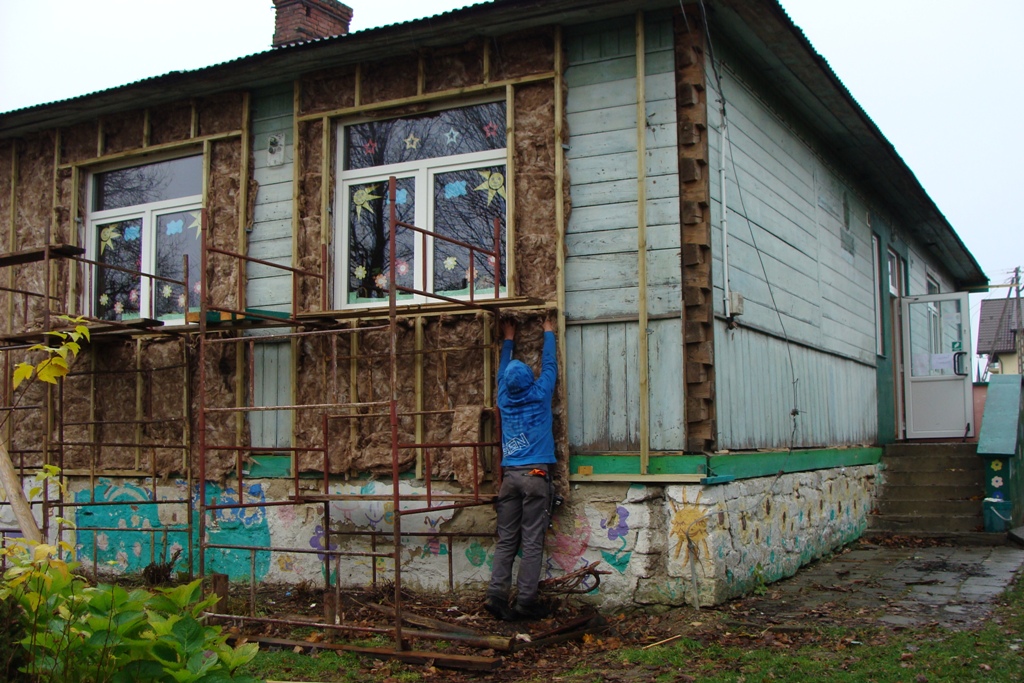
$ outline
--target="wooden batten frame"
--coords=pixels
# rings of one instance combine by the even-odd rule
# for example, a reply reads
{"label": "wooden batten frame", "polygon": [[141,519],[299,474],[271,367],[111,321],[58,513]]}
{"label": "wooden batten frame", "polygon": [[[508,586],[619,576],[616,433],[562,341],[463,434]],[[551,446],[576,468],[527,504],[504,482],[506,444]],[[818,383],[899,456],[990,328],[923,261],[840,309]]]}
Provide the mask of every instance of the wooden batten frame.
{"label": "wooden batten frame", "polygon": [[491,66],[491,40],[485,39],[482,50],[482,59],[483,81],[484,84],[490,84]]}
{"label": "wooden batten frame", "polygon": [[[135,353],[135,417],[136,423],[134,427],[135,453],[135,469],[139,470],[141,466],[141,448],[143,427],[141,422],[144,418],[143,396],[145,389],[145,383],[142,371],[142,339],[136,339],[134,343]],[[156,458],[154,453],[152,457],[154,467]]]}
{"label": "wooden batten frame", "polygon": [[[188,482],[188,490],[192,492],[192,469],[190,465],[191,433],[191,419],[189,419],[192,400],[191,380],[190,376],[191,360],[189,352],[189,344],[183,340],[181,344],[182,350],[182,380],[183,384],[182,407],[183,424],[182,435],[182,459],[181,466],[186,475]],[[189,498],[189,520],[191,520],[191,494]]]}
{"label": "wooden batten frame", "polygon": [[96,157],[99,158],[104,156],[105,150],[104,139],[105,135],[104,128],[104,122],[102,118],[98,119],[97,124]]}
{"label": "wooden batten frame", "polygon": [[[248,211],[250,155],[251,151],[251,94],[245,91],[242,102],[241,145],[239,176],[240,185],[237,212],[239,219],[236,228],[236,251],[241,254],[247,253],[248,234],[246,230],[249,220]],[[235,345],[235,391],[236,407],[241,408],[247,405],[245,368],[249,367],[245,362],[246,345],[240,338]],[[237,297],[236,308],[242,311],[246,310],[246,292],[244,272],[246,265],[239,261],[238,266],[242,272],[238,272]],[[235,416],[236,445],[242,446],[245,442],[245,414],[239,411]]]}
{"label": "wooden batten frame", "polygon": [[[209,206],[210,180],[212,171],[211,167],[212,161],[212,141],[206,139],[203,143],[203,161],[202,184],[202,203],[203,207]],[[207,223],[201,226],[203,230],[208,230],[211,228]],[[204,272],[203,277],[207,275]]]}
{"label": "wooden batten frame", "polygon": [[151,109],[147,107],[144,110],[142,147],[145,148],[149,146],[151,139],[152,126],[151,119]]}
{"label": "wooden batten frame", "polygon": [[417,95],[422,96],[425,91],[426,67],[425,58],[422,52],[418,55],[417,64]]}
{"label": "wooden batten frame", "polygon": [[[9,220],[9,229],[7,251],[13,254],[17,249],[17,233],[15,228],[17,212],[17,188],[19,181],[19,174],[20,168],[17,142],[11,145],[11,178]],[[13,292],[7,292],[7,299],[8,307],[6,319],[6,331],[11,334],[14,330],[13,322],[15,305]],[[7,268],[7,287],[13,290],[15,282],[14,268]],[[8,432],[10,435],[13,420],[8,419]]]}
{"label": "wooden batten frame", "polygon": [[[300,196],[299,190],[301,177],[300,172],[302,165],[302,146],[300,142],[300,127],[298,115],[301,110],[301,100],[302,92],[300,80],[294,80],[293,85],[293,129],[292,134],[293,148],[292,209],[292,245],[298,244],[299,215],[298,211]],[[299,446],[296,432],[298,420],[293,417],[292,422],[292,432],[290,436],[290,467],[293,474],[298,471],[299,455],[295,449]],[[290,356],[289,369],[290,377],[298,378],[298,361],[300,345],[298,338],[294,337],[290,339]],[[292,406],[297,404],[297,383],[292,381],[289,391],[289,400]],[[292,316],[298,311],[298,302],[292,300]]]}
{"label": "wooden batten frame", "polygon": [[[235,371],[234,375],[235,393],[235,407],[240,409],[248,406],[247,386],[245,370],[248,366],[246,355],[246,343],[240,337],[235,344]],[[235,413],[235,444],[242,447],[245,442],[244,434],[246,413],[241,411]]]}
{"label": "wooden batten frame", "polygon": [[[300,122],[297,114],[300,110],[302,93],[301,81],[297,80],[293,84],[293,110],[296,115],[293,121],[293,161],[292,168],[293,172],[292,185],[292,245],[299,244],[299,233],[300,221],[299,208],[301,204],[301,172],[303,165]],[[296,314],[299,309],[299,301],[292,301],[292,315]],[[296,370],[295,354],[293,352],[292,363],[292,371]]]}
{"label": "wooden batten frame", "polygon": [[[350,340],[349,357],[349,404],[349,415],[354,416],[358,415],[358,408],[354,405],[359,402],[358,380],[359,332],[352,332],[349,336]],[[357,419],[348,419],[349,429],[350,448],[355,449],[358,442],[359,433]],[[355,330],[359,328],[359,320],[355,319],[350,322],[350,327]]]}
{"label": "wooden batten frame", "polygon": [[[252,151],[251,95],[248,91],[243,94],[241,132],[241,156],[239,172],[238,222],[237,231],[237,246],[236,251],[241,254],[247,254],[248,233],[247,229],[251,217],[247,215],[249,200],[250,158]],[[245,310],[245,278],[239,276],[239,293],[238,310]]]}
{"label": "wooden batten frame", "polygon": [[199,123],[198,108],[196,100],[193,98],[190,102],[190,138],[194,139],[199,136]]}
{"label": "wooden batten frame", "polygon": [[[320,208],[321,218],[320,222],[321,228],[321,244],[329,246],[331,241],[330,203],[333,180],[331,176],[331,166],[332,129],[330,117],[324,116],[322,120],[321,151],[321,199]],[[327,264],[321,264],[321,272],[327,272]],[[322,282],[320,286],[326,286],[326,282]]]}
{"label": "wooden batten frame", "polygon": [[61,164],[60,169],[86,167],[94,165],[139,158],[150,157],[158,152],[167,151],[171,152],[179,150],[196,149],[203,143],[231,139],[242,135],[241,129],[203,136],[199,136],[193,139],[172,142],[154,145],[144,149],[132,150],[110,154],[100,155],[94,158]]}
{"label": "wooden batten frame", "polygon": [[[424,359],[424,319],[420,317],[415,319],[414,326],[416,354],[414,358],[414,402],[417,413],[414,418],[415,432],[415,443],[419,444],[424,442],[424,424],[423,420],[424,400],[424,391],[423,387],[424,373],[423,363]],[[415,475],[417,479],[423,479],[424,473],[424,455],[422,449],[418,449],[416,454]]]}
{"label": "wooden batten frame", "polygon": [[90,362],[89,383],[89,414],[87,430],[90,452],[88,474],[90,484],[90,500],[94,500],[97,483],[97,463],[99,456],[99,446],[96,445],[97,425],[96,415],[97,415],[96,397],[97,357],[96,348],[92,347],[89,351]]}
{"label": "wooden batten frame", "polygon": [[[353,107],[356,108],[361,108],[362,104],[362,77],[363,73],[362,64],[358,63],[355,68]],[[300,110],[296,109],[296,114],[298,114]]]}
{"label": "wooden batten frame", "polygon": [[[68,243],[73,246],[79,246],[79,210],[81,173],[78,166],[72,166],[70,179],[71,185],[71,205],[69,213],[69,228]],[[77,316],[79,312],[78,280],[79,270],[76,263],[70,262],[68,272],[68,285],[67,306],[69,315]]]}
{"label": "wooden batten frame", "polygon": [[564,128],[565,106],[563,91],[564,84],[563,43],[563,35],[561,26],[557,26],[555,31],[554,64],[555,77],[554,82],[554,128],[555,190],[556,254],[556,265],[558,273],[556,280],[557,332],[561,343],[557,345],[559,360],[559,379],[564,398],[566,384],[565,375],[567,364],[565,337],[566,324],[565,315],[565,236],[566,228],[564,198],[565,168]]}
{"label": "wooden batten frame", "polygon": [[[484,379],[483,394],[483,405],[488,409],[496,409],[494,392],[495,382],[491,380],[494,376],[494,354],[493,350],[495,329],[492,323],[497,321],[497,316],[485,315],[482,322],[483,358],[482,366]],[[482,440],[489,443],[494,437],[494,420],[486,420]],[[495,464],[492,457],[485,462],[485,470],[491,471]],[[478,457],[482,456],[485,451],[478,451]]]}
{"label": "wooden batten frame", "polygon": [[[508,246],[506,250],[506,278],[508,297],[516,297],[516,287],[515,230],[516,221],[515,198],[515,95],[514,86],[510,83],[505,86],[506,96],[506,242]],[[507,182],[510,177],[513,182]]]}
{"label": "wooden batten frame", "polygon": [[650,450],[649,344],[648,332],[646,210],[646,147],[645,143],[646,129],[645,45],[644,16],[643,11],[637,11],[635,21],[636,49],[636,134],[637,156],[637,212],[638,326],[639,420],[640,471],[643,476],[648,473]]}
{"label": "wooden batten frame", "polygon": [[[50,222],[45,235],[45,244],[48,245],[54,242],[54,236],[59,226],[59,177],[58,168],[60,161],[60,151],[62,143],[61,129],[56,129],[54,137],[54,141],[51,210]],[[59,269],[48,257],[45,261],[48,270],[46,274],[47,282],[44,301],[44,326],[48,331],[50,327],[50,312],[52,308],[50,296],[59,293],[58,281]],[[65,296],[70,297],[70,293],[66,291]]]}
{"label": "wooden batten frame", "polygon": [[471,95],[498,92],[511,86],[554,80],[555,75],[553,71],[449,89],[366,104],[359,103],[361,91],[361,69],[357,68],[356,95],[356,104],[328,111],[295,116],[297,122],[319,119],[323,117],[334,118],[396,108],[406,106],[454,99]]}

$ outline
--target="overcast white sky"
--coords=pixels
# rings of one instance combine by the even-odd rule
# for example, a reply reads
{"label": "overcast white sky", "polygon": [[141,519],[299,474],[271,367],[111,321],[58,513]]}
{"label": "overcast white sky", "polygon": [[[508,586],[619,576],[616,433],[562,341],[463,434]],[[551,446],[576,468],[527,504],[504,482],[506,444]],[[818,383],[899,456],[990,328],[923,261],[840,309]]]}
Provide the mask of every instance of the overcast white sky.
{"label": "overcast white sky", "polygon": [[[1024,131],[1019,119],[1024,106],[1024,0],[781,0],[784,7],[904,159],[994,283],[1006,282],[1015,266],[1024,265],[1024,219],[1016,201],[1023,195]],[[0,0],[0,112],[69,98],[177,70],[199,68],[269,49],[274,20],[272,0]],[[349,0],[354,10],[353,31],[429,16],[471,4],[460,0]],[[995,289],[989,298],[1005,297],[1006,289]]]}

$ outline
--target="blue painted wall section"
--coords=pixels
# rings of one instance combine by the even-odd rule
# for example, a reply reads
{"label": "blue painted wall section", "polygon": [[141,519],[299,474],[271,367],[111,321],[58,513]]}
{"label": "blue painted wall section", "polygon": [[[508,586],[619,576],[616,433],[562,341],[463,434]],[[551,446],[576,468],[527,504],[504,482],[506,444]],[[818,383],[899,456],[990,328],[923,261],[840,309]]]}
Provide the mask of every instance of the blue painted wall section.
{"label": "blue painted wall section", "polygon": [[[181,549],[181,555],[175,567],[176,571],[187,571],[192,561],[189,552],[187,515],[185,503],[177,503],[181,508],[180,521],[161,519],[156,505],[152,504],[152,491],[133,483],[102,479],[94,488],[76,491],[76,554],[79,561],[87,565],[105,565],[119,572],[138,572],[154,561],[167,561],[176,550]],[[210,544],[226,544],[267,548],[272,544],[264,506],[235,510],[212,510],[207,521],[207,539]],[[206,553],[206,571],[226,573],[233,580],[249,580],[252,569],[252,557],[249,552],[211,548]],[[208,482],[206,489],[207,504],[229,504],[238,502],[238,491]],[[270,552],[258,550],[255,554],[255,570],[257,582],[265,577],[270,567]],[[264,503],[266,499],[262,484],[252,484],[245,491],[245,502]],[[190,493],[194,511],[198,508],[199,488],[197,484]],[[185,481],[177,481],[176,486],[183,501],[188,488]],[[192,518],[193,529],[198,530],[198,510]],[[193,537],[192,548],[198,547],[198,537]],[[162,506],[172,506],[176,503],[162,503]]]}

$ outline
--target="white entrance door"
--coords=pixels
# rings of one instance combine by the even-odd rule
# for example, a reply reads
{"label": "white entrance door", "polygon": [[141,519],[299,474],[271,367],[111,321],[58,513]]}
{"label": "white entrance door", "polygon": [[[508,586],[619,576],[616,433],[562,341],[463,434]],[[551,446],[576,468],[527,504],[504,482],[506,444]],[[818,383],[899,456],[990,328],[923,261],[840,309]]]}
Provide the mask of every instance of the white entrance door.
{"label": "white entrance door", "polygon": [[907,439],[963,437],[974,435],[971,365],[972,357],[968,293],[949,293],[902,298],[904,396]]}

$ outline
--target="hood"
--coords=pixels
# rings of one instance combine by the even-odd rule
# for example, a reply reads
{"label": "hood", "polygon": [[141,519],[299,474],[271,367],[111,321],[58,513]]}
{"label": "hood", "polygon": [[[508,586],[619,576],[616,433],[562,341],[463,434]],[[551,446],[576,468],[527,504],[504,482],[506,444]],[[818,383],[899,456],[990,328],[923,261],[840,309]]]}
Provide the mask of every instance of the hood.
{"label": "hood", "polygon": [[504,379],[508,390],[510,394],[518,394],[530,388],[534,382],[534,375],[532,370],[523,362],[517,360],[513,360],[509,362],[504,374]]}

